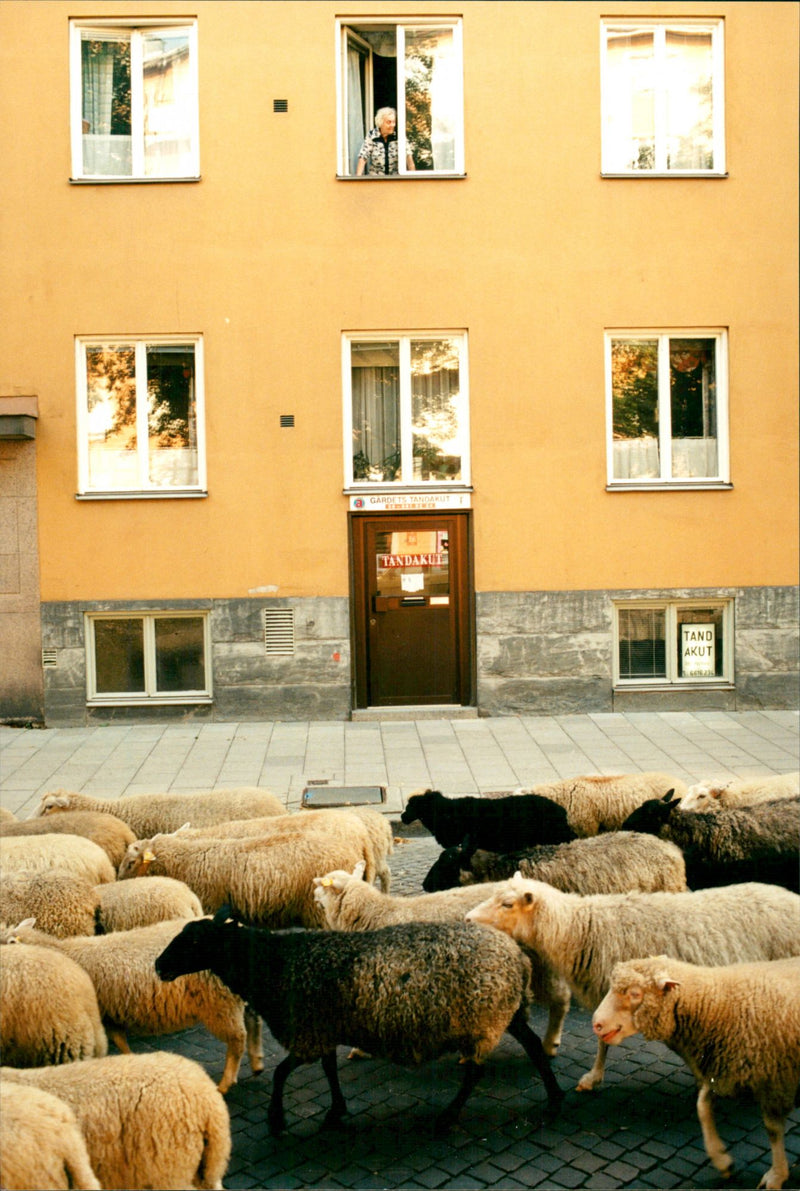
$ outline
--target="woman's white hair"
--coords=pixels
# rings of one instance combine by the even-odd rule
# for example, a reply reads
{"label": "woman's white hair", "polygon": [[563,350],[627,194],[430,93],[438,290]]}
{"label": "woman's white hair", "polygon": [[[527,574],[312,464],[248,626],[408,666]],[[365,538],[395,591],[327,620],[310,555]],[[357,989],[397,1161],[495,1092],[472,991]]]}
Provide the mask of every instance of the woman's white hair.
{"label": "woman's white hair", "polygon": [[388,116],[393,117],[396,122],[397,116],[396,110],[392,107],[385,106],[377,110],[375,114],[375,127],[380,129],[381,122]]}

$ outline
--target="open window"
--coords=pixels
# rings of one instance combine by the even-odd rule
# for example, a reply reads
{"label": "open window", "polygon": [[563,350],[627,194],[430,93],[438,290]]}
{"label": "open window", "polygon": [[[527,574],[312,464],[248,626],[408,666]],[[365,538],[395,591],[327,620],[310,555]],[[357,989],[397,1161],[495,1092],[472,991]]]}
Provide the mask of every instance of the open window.
{"label": "open window", "polygon": [[461,22],[454,19],[418,18],[401,22],[382,18],[339,22],[339,176],[355,177],[362,147],[375,123],[375,114],[382,108],[395,109],[397,150],[390,172],[398,176],[443,176],[464,174]]}

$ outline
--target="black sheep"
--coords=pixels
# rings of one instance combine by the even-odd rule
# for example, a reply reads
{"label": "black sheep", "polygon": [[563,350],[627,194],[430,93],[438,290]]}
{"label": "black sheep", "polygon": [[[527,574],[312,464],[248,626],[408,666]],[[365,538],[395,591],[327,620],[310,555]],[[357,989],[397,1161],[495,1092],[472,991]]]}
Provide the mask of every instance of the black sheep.
{"label": "black sheep", "polygon": [[536,844],[553,844],[571,841],[577,836],[569,824],[566,809],[548,798],[533,794],[511,795],[495,799],[470,796],[448,798],[438,791],[429,790],[411,796],[400,820],[407,825],[419,819],[443,848],[458,846],[469,835],[472,847],[498,852],[510,852]]}
{"label": "black sheep", "polygon": [[674,842],[683,850],[686,865],[687,883],[692,890],[754,881],[783,886],[795,892],[800,892],[800,799],[783,799],[737,808],[723,808],[705,813],[678,810],[679,800],[671,791],[662,798],[648,801],[630,815],[623,826],[624,830],[646,832]]}

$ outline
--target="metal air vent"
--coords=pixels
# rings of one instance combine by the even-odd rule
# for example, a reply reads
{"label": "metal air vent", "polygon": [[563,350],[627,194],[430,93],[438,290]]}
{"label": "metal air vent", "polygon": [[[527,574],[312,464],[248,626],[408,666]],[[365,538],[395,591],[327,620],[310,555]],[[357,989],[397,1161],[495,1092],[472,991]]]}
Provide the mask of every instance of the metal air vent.
{"label": "metal air vent", "polygon": [[42,649],[42,664],[43,668],[57,668],[58,662],[58,654],[56,649]]}
{"label": "metal air vent", "polygon": [[295,425],[295,416],[292,414],[284,414],[280,416],[280,426],[283,428],[293,428]]}
{"label": "metal air vent", "polygon": [[264,629],[265,653],[269,655],[290,655],[294,653],[294,608],[264,609]]}
{"label": "metal air vent", "polygon": [[284,113],[288,112],[288,100],[284,99],[273,99],[273,113]]}

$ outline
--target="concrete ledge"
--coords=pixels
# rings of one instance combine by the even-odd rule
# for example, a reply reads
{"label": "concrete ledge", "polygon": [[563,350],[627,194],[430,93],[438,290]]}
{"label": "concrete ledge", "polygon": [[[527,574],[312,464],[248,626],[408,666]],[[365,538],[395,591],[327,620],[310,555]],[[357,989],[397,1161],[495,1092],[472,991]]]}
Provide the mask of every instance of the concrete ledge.
{"label": "concrete ledge", "polygon": [[478,719],[478,708],[458,705],[410,705],[401,707],[354,709],[351,713],[351,721],[407,721],[453,719]]}

